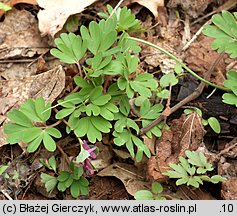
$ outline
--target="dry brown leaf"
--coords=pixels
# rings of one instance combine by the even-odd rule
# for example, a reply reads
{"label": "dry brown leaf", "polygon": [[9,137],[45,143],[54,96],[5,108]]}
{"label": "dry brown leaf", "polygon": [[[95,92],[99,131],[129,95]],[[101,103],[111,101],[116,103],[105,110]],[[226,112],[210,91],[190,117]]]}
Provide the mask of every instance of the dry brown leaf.
{"label": "dry brown leaf", "polygon": [[148,138],[148,137],[144,135],[145,136],[142,136],[144,144],[148,147],[152,155],[155,155],[155,140],[156,140],[154,136],[151,137],[153,138]]}
{"label": "dry brown leaf", "polygon": [[237,177],[233,177],[233,178],[227,180],[222,183],[221,195],[224,200],[237,200]]}
{"label": "dry brown leaf", "polygon": [[6,140],[6,136],[3,131],[4,120],[6,123],[6,113],[13,108],[18,108],[23,102],[29,98],[36,98],[42,96],[48,102],[53,102],[57,96],[61,93],[64,88],[65,82],[65,73],[61,65],[57,67],[44,73],[35,76],[27,77],[21,79],[9,80],[0,80],[0,118],[2,122],[0,129],[0,146],[7,144]]}
{"label": "dry brown leaf", "polygon": [[[141,51],[143,57],[144,55],[145,59],[145,62],[149,65],[153,67],[158,67],[158,65],[161,69],[162,73],[168,73],[172,72],[174,67],[175,67],[176,62],[160,51],[157,50],[151,47],[149,47]],[[151,40],[149,41],[163,48],[174,55],[179,58],[181,58],[180,54],[176,51],[176,47],[180,44],[180,40],[179,36],[173,33],[175,31],[169,28],[163,27],[161,30],[162,38],[158,37],[160,38],[155,37]]]}
{"label": "dry brown leaf", "polygon": [[48,51],[48,44],[46,38],[40,37],[40,32],[39,32],[36,18],[29,12],[25,10],[18,10],[13,8],[12,10],[8,12],[3,22],[0,22],[0,59],[12,59],[27,58],[32,57],[36,54],[39,55],[44,53]]}
{"label": "dry brown leaf", "polygon": [[203,146],[203,137],[205,133],[201,120],[201,117],[195,112],[194,112],[187,116],[183,114],[179,119],[172,120],[171,125],[171,130],[163,131],[163,134],[156,146],[156,156],[151,157],[148,162],[148,173],[151,178],[160,181],[167,181],[167,176],[162,175],[162,173],[170,169],[169,163],[178,163],[178,156],[185,156],[185,150],[192,150],[190,151],[196,150]]}
{"label": "dry brown leaf", "polygon": [[156,18],[158,18],[158,7],[163,7],[164,5],[164,0],[134,0],[131,2],[135,2],[145,7],[151,11],[155,17]]}
{"label": "dry brown leaf", "polygon": [[[103,177],[108,176],[113,176],[121,180],[123,183],[126,189],[129,194],[134,195],[136,191],[143,189],[149,188],[150,184],[149,182],[144,181],[144,176],[141,176],[141,174],[133,165],[131,165],[123,163],[115,163],[101,171],[96,175]],[[145,173],[144,171],[142,174],[144,175]]]}
{"label": "dry brown leaf", "polygon": [[131,155],[126,151],[118,149],[113,149],[113,151],[117,157],[118,157],[124,160],[131,159]]}
{"label": "dry brown leaf", "polygon": [[49,0],[51,1],[45,0],[37,0],[38,3],[41,8],[44,8],[44,10],[40,10],[38,14],[39,24],[39,29],[43,35],[50,34],[53,38],[56,33],[62,29],[67,19],[70,15],[76,14],[82,12],[85,8],[93,3],[98,0],[76,0],[78,1],[72,0]]}
{"label": "dry brown leaf", "polygon": [[[206,72],[211,66],[214,61],[215,61],[219,54],[215,51],[211,49],[211,43],[214,39],[207,37],[203,35],[201,35],[199,39],[199,41],[193,42],[188,49],[185,54],[186,57],[185,62],[186,62],[188,67],[203,77],[205,76]],[[214,71],[211,77],[210,81],[220,86],[224,84],[223,83],[225,79],[226,68],[225,61],[224,59],[221,59]]]}

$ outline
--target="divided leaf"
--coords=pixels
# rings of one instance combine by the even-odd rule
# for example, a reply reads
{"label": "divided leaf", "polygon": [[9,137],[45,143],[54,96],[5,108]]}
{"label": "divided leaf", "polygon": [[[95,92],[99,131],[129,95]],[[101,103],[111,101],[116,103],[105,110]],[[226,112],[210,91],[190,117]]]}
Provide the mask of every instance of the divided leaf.
{"label": "divided leaf", "polygon": [[237,28],[237,24],[236,17],[235,17],[229,12],[225,10],[223,10],[221,15],[217,14],[213,15],[212,19],[211,19],[214,24],[215,25],[208,25],[204,28],[203,33],[208,36],[216,39],[212,43],[212,49],[214,50],[218,50],[218,52],[220,52],[224,51],[229,54],[231,58],[233,58],[237,57]]}
{"label": "divided leaf", "polygon": [[203,181],[208,181],[214,183],[222,182],[223,181],[227,179],[218,175],[212,176],[211,178],[206,175],[202,175],[204,174],[208,171],[212,171],[213,169],[212,164],[208,163],[207,159],[203,153],[199,151],[199,153],[194,151],[186,150],[185,153],[188,158],[189,159],[185,159],[185,158],[180,156],[179,159],[180,163],[178,164],[172,164],[168,165],[174,170],[169,170],[163,173],[163,175],[165,175],[169,177],[170,178],[177,178],[176,185],[180,185],[185,184],[198,188],[200,184],[203,184]]}
{"label": "divided leaf", "polygon": [[80,62],[79,61],[84,55],[87,49],[87,41],[83,40],[82,39],[81,37],[72,33],[66,34],[68,33],[63,33],[59,36],[61,37],[55,39],[55,43],[57,47],[50,50],[50,53],[54,56],[62,61],[62,62],[70,64],[76,63]]}
{"label": "divided leaf", "polygon": [[51,193],[56,186],[58,181],[57,182],[57,178],[53,176],[49,175],[45,173],[41,173],[41,175],[40,175],[42,183],[46,184],[45,185],[46,191],[50,193]]}
{"label": "divided leaf", "polygon": [[[106,20],[101,20],[98,24],[94,21],[90,22],[88,30],[85,26],[81,26],[80,31],[83,41],[87,41],[88,49],[95,55],[101,52],[102,53],[109,49],[117,39],[117,33],[115,29],[116,28],[114,19],[110,19]],[[110,28],[107,27],[111,26],[110,27]]]}
{"label": "divided leaf", "polygon": [[95,143],[97,141],[95,140],[101,141],[102,139],[102,133],[108,133],[112,127],[111,123],[100,116],[88,116],[82,118],[78,121],[78,125],[75,129],[74,132],[77,137],[82,137],[86,135],[87,135],[88,139],[91,143]]}

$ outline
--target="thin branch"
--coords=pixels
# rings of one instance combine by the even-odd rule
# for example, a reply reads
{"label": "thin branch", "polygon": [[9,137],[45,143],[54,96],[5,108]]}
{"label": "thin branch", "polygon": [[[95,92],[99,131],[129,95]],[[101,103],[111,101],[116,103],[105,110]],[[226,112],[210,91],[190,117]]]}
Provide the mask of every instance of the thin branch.
{"label": "thin branch", "polygon": [[76,64],[79,72],[79,74],[82,78],[83,76],[81,68],[80,63],[77,62]]}
{"label": "thin branch", "polygon": [[56,122],[54,124],[41,127],[38,127],[42,129],[43,129],[56,127],[58,125],[64,120],[61,119]]}
{"label": "thin branch", "polygon": [[122,4],[123,0],[120,0],[113,10],[109,17],[110,19],[121,4]]}

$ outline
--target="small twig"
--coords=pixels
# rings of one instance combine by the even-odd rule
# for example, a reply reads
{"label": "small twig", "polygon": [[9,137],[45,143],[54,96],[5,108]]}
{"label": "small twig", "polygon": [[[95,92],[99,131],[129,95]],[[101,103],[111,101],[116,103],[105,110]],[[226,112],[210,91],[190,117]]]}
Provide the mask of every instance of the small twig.
{"label": "small twig", "polygon": [[[173,106],[170,110],[170,114],[174,113],[176,111],[183,106],[189,102],[195,99],[200,96],[206,84],[202,82],[203,83],[200,83],[196,90],[191,94],[185,98],[177,104]],[[166,116],[162,115],[157,119],[156,119],[148,125],[140,130],[140,133],[141,135],[145,133],[151,129],[166,118],[164,117]],[[205,79],[209,79],[216,66],[224,55],[224,52],[221,52],[213,63],[208,71],[205,76]]]}
{"label": "small twig", "polygon": [[221,158],[219,157],[227,153],[232,149],[236,147],[237,147],[237,142],[235,142],[228,147],[220,151],[217,155],[218,158]]}
{"label": "small twig", "polygon": [[[62,119],[62,120],[67,126],[71,128],[71,127],[68,122],[64,119]],[[56,113],[60,112],[55,108],[53,108],[54,112]]]}
{"label": "small twig", "polygon": [[[22,200],[23,200],[26,194],[32,185],[32,184],[37,176],[38,174],[38,172],[36,172],[30,177],[30,181],[29,184],[28,184],[26,189],[25,190],[23,194],[20,198]],[[40,173],[40,170],[39,171]]]}
{"label": "small twig", "polygon": [[182,51],[185,51],[191,44],[192,43],[193,43],[202,32],[203,29],[205,25],[209,24],[211,21],[210,20],[206,22],[195,34],[191,39],[191,40],[186,43],[182,49]]}
{"label": "small twig", "polygon": [[[57,144],[57,147],[61,154],[65,157],[66,161],[68,164],[69,165],[70,165],[70,161],[69,161],[68,157],[59,144]],[[67,126],[71,127],[65,119],[62,119],[62,120]],[[56,108],[52,109],[57,113],[59,112]]]}
{"label": "small twig", "polygon": [[27,68],[29,68],[35,63],[40,59],[38,58],[42,58],[45,53],[42,54],[38,57],[32,60],[33,61],[29,63],[26,67]]}
{"label": "small twig", "polygon": [[52,128],[55,127],[60,124],[63,120],[61,119],[59,120],[53,124],[41,127],[38,127],[44,129],[48,128]]}
{"label": "small twig", "polygon": [[110,19],[121,4],[122,4],[123,0],[120,0],[113,10],[109,17]]}
{"label": "small twig", "polygon": [[56,144],[59,151],[64,157],[68,165],[70,165],[70,160],[69,160],[67,155],[63,150],[59,144]]}
{"label": "small twig", "polygon": [[79,74],[82,78],[83,76],[81,68],[80,63],[77,62],[76,64],[79,72]]}
{"label": "small twig", "polygon": [[13,200],[11,196],[5,191],[7,190],[1,190],[1,191],[5,197],[9,200]]}
{"label": "small twig", "polygon": [[212,92],[206,97],[208,99],[216,92],[216,88],[214,88]]}
{"label": "small twig", "polygon": [[183,46],[187,43],[186,42],[190,41],[191,36],[190,29],[190,23],[189,16],[187,15],[185,16],[184,27],[184,32],[182,38],[182,44]]}

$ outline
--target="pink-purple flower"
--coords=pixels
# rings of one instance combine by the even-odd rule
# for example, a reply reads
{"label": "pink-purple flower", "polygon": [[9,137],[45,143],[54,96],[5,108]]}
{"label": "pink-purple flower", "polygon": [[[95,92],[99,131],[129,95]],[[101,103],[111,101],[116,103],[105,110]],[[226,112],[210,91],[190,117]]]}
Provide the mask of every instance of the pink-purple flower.
{"label": "pink-purple flower", "polygon": [[85,159],[85,160],[82,164],[84,171],[84,176],[93,176],[94,172],[94,169],[91,163],[91,159],[95,159],[97,155],[93,152],[95,151],[97,147],[95,146],[91,148],[90,147],[85,140],[84,142],[83,140],[83,146],[84,150],[87,150],[90,155],[89,157]]}

